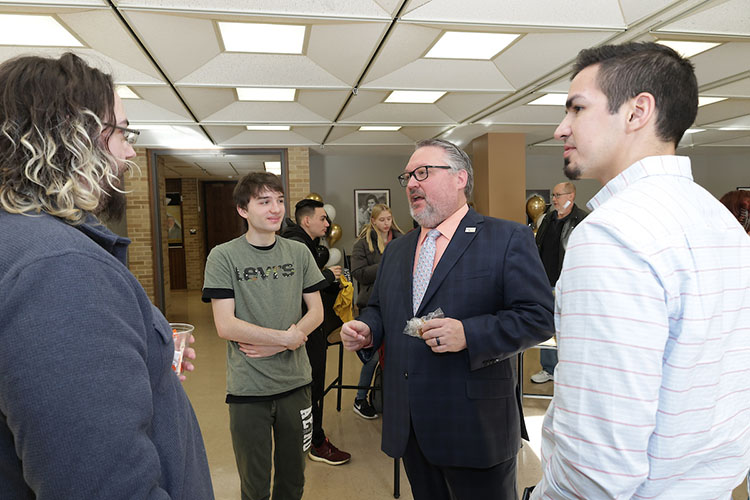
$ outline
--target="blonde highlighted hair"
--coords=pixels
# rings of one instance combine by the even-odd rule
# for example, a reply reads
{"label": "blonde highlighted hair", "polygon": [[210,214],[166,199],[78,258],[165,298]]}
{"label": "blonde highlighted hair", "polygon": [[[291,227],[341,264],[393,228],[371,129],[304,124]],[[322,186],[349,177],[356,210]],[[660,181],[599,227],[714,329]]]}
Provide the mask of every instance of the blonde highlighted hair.
{"label": "blonde highlighted hair", "polygon": [[[12,213],[32,214],[47,213],[73,224],[81,224],[88,213],[95,212],[109,194],[108,190],[121,192],[117,175],[117,159],[108,151],[107,140],[114,130],[104,124],[114,124],[114,86],[111,76],[91,67],[79,57],[67,52],[58,59],[30,56],[15,58],[0,65],[0,208]],[[133,162],[121,160],[129,168],[135,166]]]}
{"label": "blonde highlighted hair", "polygon": [[[376,229],[372,222],[380,216],[382,212],[387,211],[392,217],[392,210],[386,204],[376,204],[372,210],[370,219],[360,232],[358,239],[366,239],[370,251],[373,252],[376,244],[381,254],[384,250],[387,241],[383,239],[382,235]],[[394,219],[392,219],[392,223],[391,230],[395,229],[400,233],[404,232],[399,228]],[[376,242],[373,241],[372,233],[376,233]]]}

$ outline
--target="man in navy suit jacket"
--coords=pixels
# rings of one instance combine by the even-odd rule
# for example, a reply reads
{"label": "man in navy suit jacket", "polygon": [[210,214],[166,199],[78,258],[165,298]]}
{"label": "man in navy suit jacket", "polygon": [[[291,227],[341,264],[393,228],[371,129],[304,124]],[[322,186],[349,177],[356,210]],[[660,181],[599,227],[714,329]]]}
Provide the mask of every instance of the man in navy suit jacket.
{"label": "man in navy suit jacket", "polygon": [[[402,457],[415,499],[516,499],[516,457],[524,429],[515,354],[549,338],[553,332],[553,299],[530,229],[518,223],[482,216],[467,206],[473,188],[473,173],[468,155],[451,143],[440,140],[421,141],[400,178],[409,199],[411,215],[422,227],[394,241],[385,250],[368,306],[360,317],[343,325],[341,335],[348,350],[375,349],[385,344],[383,432],[382,449],[391,457]],[[431,278],[422,299],[414,312],[412,277],[429,230],[438,229]],[[421,328],[421,338],[403,334],[408,319],[425,315],[441,307],[446,317],[427,321]]]}

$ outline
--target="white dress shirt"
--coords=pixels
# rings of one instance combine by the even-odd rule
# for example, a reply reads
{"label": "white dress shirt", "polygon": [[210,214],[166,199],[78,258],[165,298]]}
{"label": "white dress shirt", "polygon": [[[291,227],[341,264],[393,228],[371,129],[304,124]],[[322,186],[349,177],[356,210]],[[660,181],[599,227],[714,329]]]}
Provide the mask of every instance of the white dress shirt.
{"label": "white dress shirt", "polygon": [[532,499],[730,499],[732,489],[741,483],[750,466],[750,260],[750,239],[726,207],[693,181],[688,157],[662,156],[641,159],[605,185],[587,206],[594,211],[572,232],[556,292],[555,318],[560,359],[555,372],[555,395],[544,420],[542,451],[543,478],[533,494]]}

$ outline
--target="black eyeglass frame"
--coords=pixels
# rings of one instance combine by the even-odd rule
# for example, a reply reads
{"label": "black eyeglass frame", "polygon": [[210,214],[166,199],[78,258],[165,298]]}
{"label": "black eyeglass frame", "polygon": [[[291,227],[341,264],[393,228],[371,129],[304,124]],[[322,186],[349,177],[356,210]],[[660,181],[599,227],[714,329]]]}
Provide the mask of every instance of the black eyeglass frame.
{"label": "black eyeglass frame", "polygon": [[[429,169],[452,169],[452,166],[441,166],[425,165],[416,168],[410,172],[405,172],[397,177],[401,186],[405,188],[408,184],[409,180],[412,176],[418,181],[423,181],[427,179],[429,175]],[[416,172],[420,170],[420,169],[424,169],[424,177],[420,177]]]}
{"label": "black eyeglass frame", "polygon": [[140,130],[132,129],[113,124],[107,123],[103,123],[102,125],[113,129],[122,131],[125,139],[130,145],[134,145],[137,141],[140,134]]}

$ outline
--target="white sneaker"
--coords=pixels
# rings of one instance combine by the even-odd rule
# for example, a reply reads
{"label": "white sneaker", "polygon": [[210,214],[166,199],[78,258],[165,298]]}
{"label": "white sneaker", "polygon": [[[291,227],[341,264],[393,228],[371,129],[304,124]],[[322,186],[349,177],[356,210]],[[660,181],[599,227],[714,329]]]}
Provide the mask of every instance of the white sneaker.
{"label": "white sneaker", "polygon": [[531,376],[531,382],[539,384],[548,382],[554,380],[553,375],[549,373],[542,369],[541,371]]}

